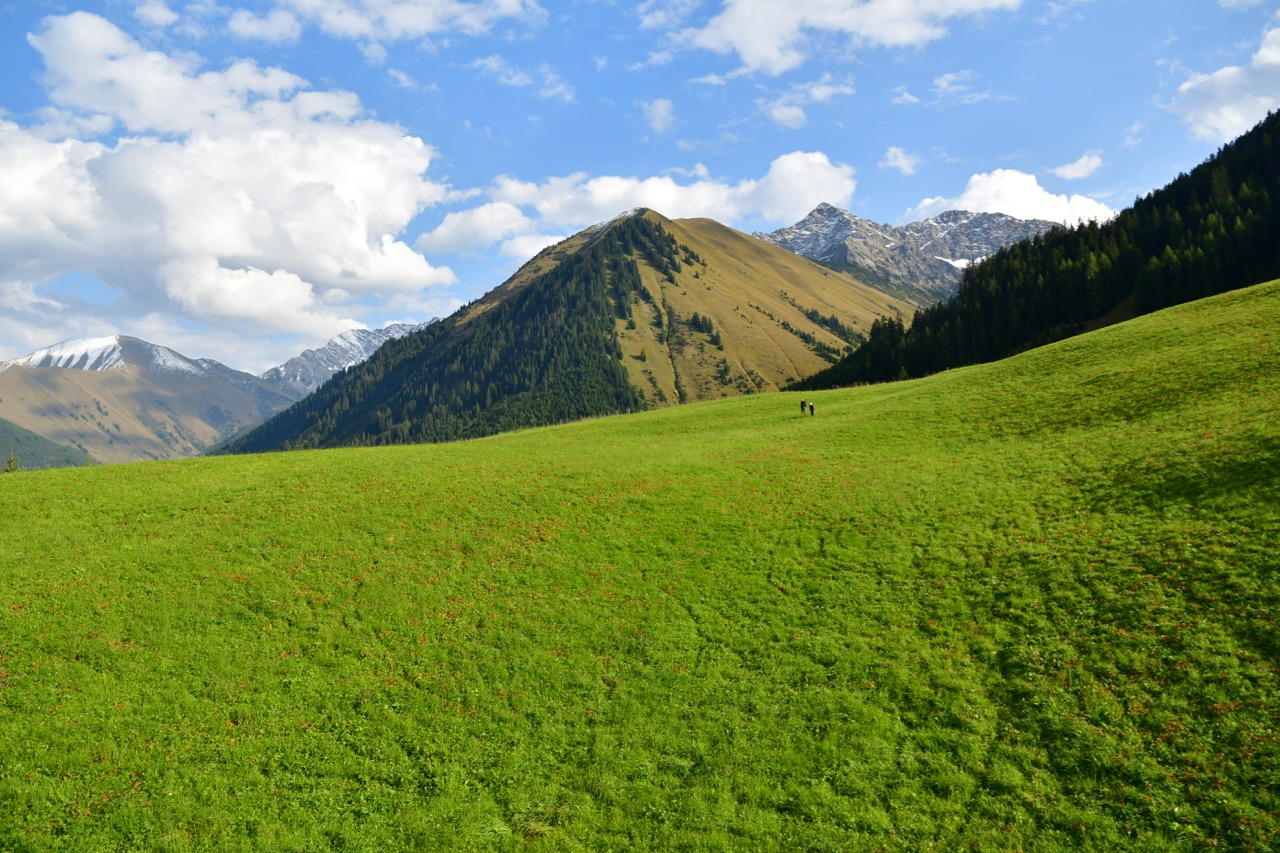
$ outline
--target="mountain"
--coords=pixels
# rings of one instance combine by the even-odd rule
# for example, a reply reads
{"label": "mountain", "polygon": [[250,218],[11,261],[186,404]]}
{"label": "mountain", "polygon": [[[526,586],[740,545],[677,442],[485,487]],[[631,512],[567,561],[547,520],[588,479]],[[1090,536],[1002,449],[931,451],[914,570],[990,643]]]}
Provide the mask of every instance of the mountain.
{"label": "mountain", "polygon": [[18,359],[0,363],[0,416],[57,444],[67,446],[99,463],[195,456],[281,410],[298,398],[277,390],[263,380],[210,360],[192,360],[170,349],[132,337],[114,336],[63,342]]}
{"label": "mountain", "polygon": [[0,417],[0,455],[6,466],[11,458],[20,470],[25,470],[58,467],[71,467],[85,464],[87,457],[85,453],[55,443]]}
{"label": "mountain", "polygon": [[957,296],[919,311],[908,328],[897,318],[886,318],[874,325],[870,338],[844,360],[794,387],[816,388],[917,377],[958,366],[994,360],[1034,347],[1159,309],[1280,277],[1280,113],[1275,112],[1193,170],[1140,199],[1108,223],[1087,223],[1071,229],[1060,228],[1013,245],[966,270]]}
{"label": "mountain", "polygon": [[427,324],[393,324],[376,330],[360,329],[348,330],[333,338],[320,348],[308,350],[284,363],[261,374],[260,378],[283,393],[299,399],[313,392],[336,373],[364,361],[384,343],[422,328]]}
{"label": "mountain", "polygon": [[774,390],[835,361],[864,337],[877,316],[903,316],[912,306],[844,274],[706,219],[672,221],[651,210],[635,210],[588,229],[536,255],[502,285],[444,320],[384,344],[371,358],[336,377],[307,398],[224,448],[229,452],[453,440],[520,428],[659,406]]}
{"label": "mountain", "polygon": [[824,202],[797,224],[770,233],[756,232],[753,236],[838,269],[842,269],[920,308],[955,295],[965,267],[1015,242],[1035,236],[1056,226],[1045,220],[1022,220],[1002,214],[949,211],[932,218],[898,227],[863,219]]}

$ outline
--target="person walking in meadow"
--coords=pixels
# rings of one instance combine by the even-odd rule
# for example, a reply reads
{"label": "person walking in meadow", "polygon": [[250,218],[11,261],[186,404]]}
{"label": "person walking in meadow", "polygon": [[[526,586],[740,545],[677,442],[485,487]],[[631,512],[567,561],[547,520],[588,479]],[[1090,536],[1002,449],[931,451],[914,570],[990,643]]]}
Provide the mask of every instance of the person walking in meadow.
{"label": "person walking in meadow", "polygon": [[807,404],[803,398],[800,402],[800,410],[802,415],[805,413]]}
{"label": "person walking in meadow", "polygon": [[809,414],[814,417],[815,414],[815,408],[814,403],[810,402],[808,405],[809,409]]}

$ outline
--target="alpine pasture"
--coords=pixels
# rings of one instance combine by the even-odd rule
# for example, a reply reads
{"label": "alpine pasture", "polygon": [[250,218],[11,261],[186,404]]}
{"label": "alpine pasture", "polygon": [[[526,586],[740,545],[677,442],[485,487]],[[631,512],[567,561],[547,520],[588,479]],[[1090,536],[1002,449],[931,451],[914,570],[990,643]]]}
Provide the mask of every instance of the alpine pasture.
{"label": "alpine pasture", "polygon": [[1280,523],[1280,282],[1183,305],[1002,361],[909,382],[815,393],[816,415],[798,414],[799,393],[764,394],[442,445],[269,454],[8,474],[0,478],[5,536],[0,575],[0,848],[15,850],[1263,850],[1278,847]]}

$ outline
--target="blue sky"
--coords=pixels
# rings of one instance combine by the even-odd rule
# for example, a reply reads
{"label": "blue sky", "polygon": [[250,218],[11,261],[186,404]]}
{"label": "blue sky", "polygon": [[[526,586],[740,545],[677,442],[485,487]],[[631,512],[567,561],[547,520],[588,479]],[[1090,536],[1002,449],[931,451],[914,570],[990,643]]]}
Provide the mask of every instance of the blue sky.
{"label": "blue sky", "polygon": [[1088,0],[569,0],[104,0],[0,0],[0,288],[8,309],[0,320],[0,360],[73,338],[125,333],[257,373],[348,328],[442,316],[498,284],[543,246],[638,205],[675,217],[707,216],[747,232],[791,225],[823,200],[879,222],[904,223],[957,207],[1064,221],[1109,215],[1196,165],[1280,105],[1280,2]]}

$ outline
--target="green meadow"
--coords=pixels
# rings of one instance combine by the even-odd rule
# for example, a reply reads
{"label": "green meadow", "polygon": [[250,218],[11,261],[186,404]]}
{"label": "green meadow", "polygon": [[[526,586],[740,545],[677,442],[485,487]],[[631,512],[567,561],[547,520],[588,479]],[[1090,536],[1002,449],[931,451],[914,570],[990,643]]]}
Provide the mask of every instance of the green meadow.
{"label": "green meadow", "polygon": [[1280,787],[1280,282],[1177,307],[1004,361],[905,383],[815,393],[816,416],[800,415],[798,393],[759,395],[442,445],[273,454],[0,475],[0,850],[701,850],[1265,850],[1280,847],[1276,797]]}

